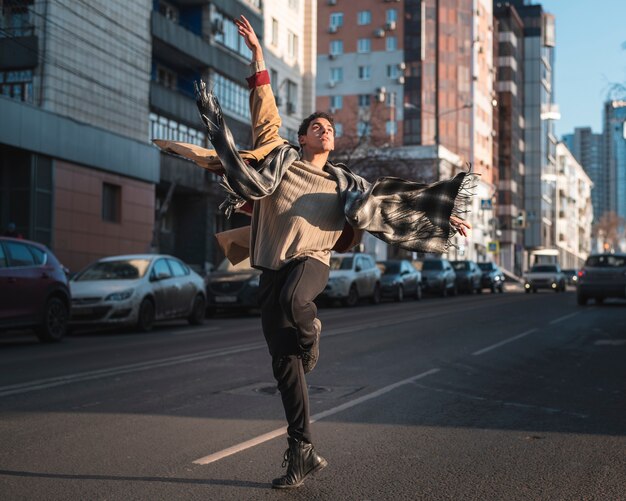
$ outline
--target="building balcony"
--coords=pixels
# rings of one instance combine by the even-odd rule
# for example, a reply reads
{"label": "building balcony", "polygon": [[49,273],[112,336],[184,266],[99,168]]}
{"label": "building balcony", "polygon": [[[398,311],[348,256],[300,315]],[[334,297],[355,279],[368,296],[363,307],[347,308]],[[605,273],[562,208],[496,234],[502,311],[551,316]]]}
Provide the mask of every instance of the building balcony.
{"label": "building balcony", "polygon": [[247,61],[242,57],[226,49],[212,44],[204,38],[188,30],[182,26],[174,22],[158,12],[152,11],[151,25],[153,40],[153,55],[166,62],[174,68],[192,68],[199,71],[209,67],[218,68],[221,73],[237,81],[241,79],[241,75],[247,75],[249,70]]}
{"label": "building balcony", "polygon": [[6,37],[0,37],[0,53],[2,56],[0,59],[0,71],[9,70],[16,70],[33,68],[38,66],[38,37],[34,35],[28,35],[24,36],[17,35]]}
{"label": "building balcony", "polygon": [[161,114],[175,119],[190,126],[203,130],[203,125],[199,116],[197,107],[194,99],[171,89],[169,89],[155,82],[150,82],[150,107]]}

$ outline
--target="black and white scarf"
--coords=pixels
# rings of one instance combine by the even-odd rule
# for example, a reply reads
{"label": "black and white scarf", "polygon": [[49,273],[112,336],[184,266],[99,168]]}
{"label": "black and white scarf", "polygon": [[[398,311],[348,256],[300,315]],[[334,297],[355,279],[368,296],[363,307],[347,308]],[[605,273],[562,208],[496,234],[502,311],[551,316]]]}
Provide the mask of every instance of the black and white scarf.
{"label": "black and white scarf", "polygon": [[[476,174],[461,172],[451,179],[428,184],[414,182],[392,177],[381,177],[372,184],[343,165],[328,162],[324,168],[336,178],[343,203],[346,220],[354,228],[366,231],[385,242],[412,251],[428,253],[445,253],[451,244],[451,238],[457,232],[449,222],[452,215],[463,218],[468,211],[468,207],[476,184]],[[197,105],[211,141],[225,170],[221,184],[228,196],[221,207],[229,218],[233,211],[249,201],[258,200],[272,194],[293,162],[301,158],[297,148],[287,143],[274,149],[259,166],[254,167],[245,162],[238,152],[216,96],[201,83],[196,88]]]}

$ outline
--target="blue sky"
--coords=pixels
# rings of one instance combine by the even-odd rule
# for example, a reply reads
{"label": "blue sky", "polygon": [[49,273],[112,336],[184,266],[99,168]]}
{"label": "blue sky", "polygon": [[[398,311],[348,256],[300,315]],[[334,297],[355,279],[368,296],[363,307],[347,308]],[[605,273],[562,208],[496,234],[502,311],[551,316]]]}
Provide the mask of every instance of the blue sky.
{"label": "blue sky", "polygon": [[602,108],[610,82],[620,82],[626,84],[626,49],[621,47],[626,41],[626,0],[536,0],[532,3],[543,5],[544,10],[555,15],[557,37],[555,79],[556,102],[560,105],[561,119],[556,122],[557,137],[572,131],[575,126],[591,126],[594,132],[601,132]]}

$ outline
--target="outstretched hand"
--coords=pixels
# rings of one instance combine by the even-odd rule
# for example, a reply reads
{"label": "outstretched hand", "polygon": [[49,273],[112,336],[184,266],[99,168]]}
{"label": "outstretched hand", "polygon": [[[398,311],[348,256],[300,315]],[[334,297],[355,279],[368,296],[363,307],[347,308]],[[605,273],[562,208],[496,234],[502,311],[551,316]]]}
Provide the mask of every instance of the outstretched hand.
{"label": "outstretched hand", "polygon": [[239,36],[242,36],[246,45],[253,53],[253,60],[262,60],[262,51],[260,43],[256,34],[251,24],[245,16],[241,15],[239,19],[235,19],[234,22],[238,29]]}
{"label": "outstretched hand", "polygon": [[467,222],[454,215],[450,217],[450,223],[453,228],[461,235],[466,237],[468,235],[467,230],[471,229],[471,225]]}

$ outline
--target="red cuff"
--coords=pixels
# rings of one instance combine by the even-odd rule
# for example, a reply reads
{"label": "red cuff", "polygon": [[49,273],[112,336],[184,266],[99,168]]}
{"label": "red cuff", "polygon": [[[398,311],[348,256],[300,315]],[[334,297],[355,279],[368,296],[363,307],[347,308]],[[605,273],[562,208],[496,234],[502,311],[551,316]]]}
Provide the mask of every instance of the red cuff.
{"label": "red cuff", "polygon": [[265,70],[256,73],[250,77],[247,77],[246,79],[248,83],[249,89],[252,89],[259,86],[263,85],[270,84],[270,79],[269,74],[267,70]]}

